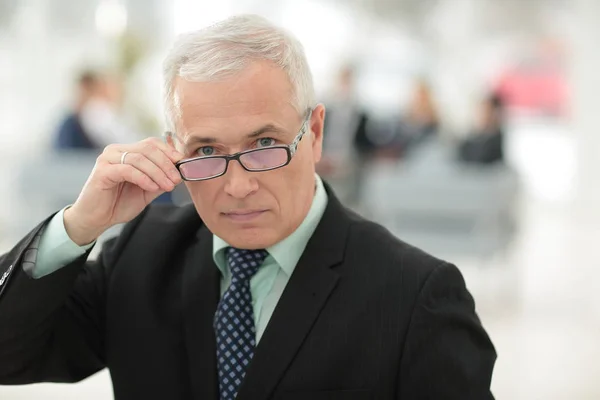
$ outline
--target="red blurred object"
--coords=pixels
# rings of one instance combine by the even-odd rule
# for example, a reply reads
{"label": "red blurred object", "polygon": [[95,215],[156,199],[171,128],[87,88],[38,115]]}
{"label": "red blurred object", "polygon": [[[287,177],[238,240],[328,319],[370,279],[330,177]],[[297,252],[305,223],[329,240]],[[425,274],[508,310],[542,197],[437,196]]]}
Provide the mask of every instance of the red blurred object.
{"label": "red blurred object", "polygon": [[520,69],[516,68],[505,73],[501,78],[497,86],[496,91],[504,100],[509,108],[519,111],[523,111],[555,116],[562,116],[566,113],[567,87],[564,77],[559,71],[539,69],[535,70],[528,69]]}

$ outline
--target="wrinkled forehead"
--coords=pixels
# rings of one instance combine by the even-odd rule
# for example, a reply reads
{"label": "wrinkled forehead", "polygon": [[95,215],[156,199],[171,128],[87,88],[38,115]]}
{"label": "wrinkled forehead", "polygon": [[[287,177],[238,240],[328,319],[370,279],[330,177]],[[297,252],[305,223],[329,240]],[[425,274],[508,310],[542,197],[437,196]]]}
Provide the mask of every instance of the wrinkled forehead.
{"label": "wrinkled forehead", "polygon": [[265,63],[253,63],[243,71],[232,76],[209,82],[197,82],[180,78],[176,78],[174,90],[176,107],[178,116],[176,124],[178,132],[181,138],[206,130],[217,130],[225,134],[229,131],[251,130],[258,129],[260,124],[272,124],[285,126],[296,123],[300,117],[293,105],[293,91],[287,75],[280,69]]}

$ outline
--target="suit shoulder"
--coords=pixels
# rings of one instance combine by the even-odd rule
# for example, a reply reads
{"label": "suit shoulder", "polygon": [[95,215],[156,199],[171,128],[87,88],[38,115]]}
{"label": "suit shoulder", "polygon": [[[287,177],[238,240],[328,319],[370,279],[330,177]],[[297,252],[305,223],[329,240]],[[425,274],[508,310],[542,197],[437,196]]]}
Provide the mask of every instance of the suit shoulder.
{"label": "suit shoulder", "polygon": [[350,231],[347,249],[353,259],[362,259],[370,264],[375,270],[402,269],[404,274],[414,272],[421,276],[427,276],[437,268],[448,263],[420,249],[407,243],[393,235],[390,231],[381,225],[358,216],[354,216]]}

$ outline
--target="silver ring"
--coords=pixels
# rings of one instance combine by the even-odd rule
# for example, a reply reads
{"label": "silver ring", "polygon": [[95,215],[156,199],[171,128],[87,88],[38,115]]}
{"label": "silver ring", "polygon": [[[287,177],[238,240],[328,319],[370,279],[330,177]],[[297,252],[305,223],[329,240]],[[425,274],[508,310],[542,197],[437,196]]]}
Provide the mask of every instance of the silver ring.
{"label": "silver ring", "polygon": [[130,152],[125,151],[125,153],[124,151],[121,157],[120,164],[125,164],[125,159],[127,155]]}

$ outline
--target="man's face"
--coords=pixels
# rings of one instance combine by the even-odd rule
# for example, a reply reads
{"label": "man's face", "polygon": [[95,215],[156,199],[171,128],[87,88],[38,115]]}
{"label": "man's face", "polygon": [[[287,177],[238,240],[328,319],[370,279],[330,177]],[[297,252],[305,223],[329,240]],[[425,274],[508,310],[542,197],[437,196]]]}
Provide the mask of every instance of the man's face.
{"label": "man's face", "polygon": [[[230,161],[226,175],[209,180],[185,183],[199,214],[209,229],[234,247],[252,249],[266,248],[280,241],[292,233],[300,224],[310,208],[314,194],[315,180],[315,165],[320,159],[321,155],[324,107],[319,105],[313,112],[307,131],[298,146],[297,151],[288,165],[278,169],[262,172],[248,172],[236,161]],[[177,125],[177,135],[183,144],[181,149],[187,157],[210,155],[225,155],[265,146],[290,144],[300,129],[303,119],[292,105],[292,88],[285,73],[280,69],[267,62],[255,62],[236,76],[217,82],[189,82],[182,79],[177,79],[175,90],[180,105],[181,115]],[[261,131],[259,135],[249,136]]]}

